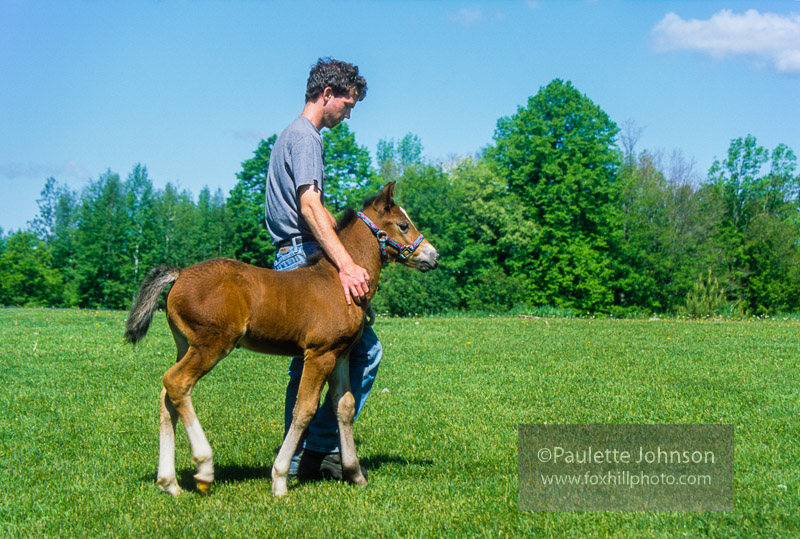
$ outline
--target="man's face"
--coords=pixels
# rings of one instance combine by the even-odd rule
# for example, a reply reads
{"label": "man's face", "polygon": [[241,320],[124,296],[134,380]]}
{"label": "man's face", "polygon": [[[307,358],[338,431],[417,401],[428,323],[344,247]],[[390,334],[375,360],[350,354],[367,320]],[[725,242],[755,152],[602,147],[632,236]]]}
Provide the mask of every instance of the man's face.
{"label": "man's face", "polygon": [[351,110],[354,108],[358,98],[358,93],[355,88],[351,88],[348,94],[344,96],[335,96],[330,88],[326,88],[323,94],[324,103],[323,126],[329,128],[333,128],[345,119],[349,119]]}

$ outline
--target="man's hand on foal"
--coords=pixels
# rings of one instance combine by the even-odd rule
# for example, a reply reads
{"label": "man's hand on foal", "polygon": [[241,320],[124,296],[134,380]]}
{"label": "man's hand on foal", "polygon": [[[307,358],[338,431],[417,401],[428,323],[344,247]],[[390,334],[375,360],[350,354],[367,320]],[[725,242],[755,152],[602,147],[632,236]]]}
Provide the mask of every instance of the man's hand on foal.
{"label": "man's hand on foal", "polygon": [[354,263],[342,267],[339,271],[339,278],[344,290],[346,300],[348,305],[351,305],[353,300],[357,305],[361,305],[361,301],[367,294],[369,290],[369,275],[366,269]]}

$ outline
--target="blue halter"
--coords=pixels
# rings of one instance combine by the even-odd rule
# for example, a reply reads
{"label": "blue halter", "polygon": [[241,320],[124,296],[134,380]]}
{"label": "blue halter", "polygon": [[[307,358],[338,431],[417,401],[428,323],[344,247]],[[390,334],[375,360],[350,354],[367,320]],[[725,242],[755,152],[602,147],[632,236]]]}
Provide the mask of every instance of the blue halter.
{"label": "blue halter", "polygon": [[383,263],[388,259],[388,255],[386,249],[387,244],[398,251],[397,261],[403,262],[412,256],[414,252],[419,246],[425,237],[420,233],[419,237],[411,245],[402,245],[390,238],[387,232],[379,229],[368,217],[361,212],[357,212],[358,217],[368,226],[377,237],[380,248]]}

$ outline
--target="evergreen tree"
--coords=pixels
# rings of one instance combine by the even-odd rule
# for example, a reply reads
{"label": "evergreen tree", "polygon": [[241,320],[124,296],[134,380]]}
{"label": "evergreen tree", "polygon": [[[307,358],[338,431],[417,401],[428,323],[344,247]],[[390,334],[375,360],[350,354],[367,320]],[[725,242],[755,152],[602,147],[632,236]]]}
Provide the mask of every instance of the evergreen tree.
{"label": "evergreen tree", "polygon": [[79,206],[77,194],[66,186],[58,183],[54,178],[49,177],[41,193],[41,198],[37,201],[39,208],[39,213],[30,224],[31,229],[48,247],[51,254],[50,261],[51,267],[60,272],[64,285],[63,303],[70,306],[77,305],[79,301],[76,290],[75,251],[75,239]]}
{"label": "evergreen tree", "polygon": [[125,183],[127,219],[128,219],[127,238],[130,248],[129,252],[131,271],[130,281],[128,285],[132,290],[136,290],[144,276],[155,263],[155,245],[156,241],[155,220],[155,199],[152,183],[148,176],[147,168],[138,163],[128,176]]}
{"label": "evergreen tree", "polygon": [[77,293],[81,305],[89,307],[116,308],[126,307],[130,299],[131,281],[126,278],[131,268],[129,253],[127,201],[123,184],[117,174],[107,170],[97,181],[91,182],[83,193],[76,236],[76,269]]}
{"label": "evergreen tree", "polygon": [[233,240],[231,219],[224,195],[219,188],[213,196],[206,186],[201,192],[198,199],[197,207],[200,243],[200,257],[204,259],[218,257],[233,257],[234,253],[231,245]]}
{"label": "evergreen tree", "polygon": [[277,136],[273,135],[267,141],[261,140],[253,157],[242,163],[242,171],[237,174],[238,182],[231,191],[228,201],[233,231],[232,249],[234,258],[245,262],[263,267],[271,267],[274,251],[265,223],[265,198],[266,180],[271,152]]}
{"label": "evergreen tree", "polygon": [[203,260],[200,243],[197,211],[191,195],[187,190],[180,191],[169,182],[157,197],[155,203],[155,215],[156,247],[155,259],[157,264],[167,264],[184,267]]}

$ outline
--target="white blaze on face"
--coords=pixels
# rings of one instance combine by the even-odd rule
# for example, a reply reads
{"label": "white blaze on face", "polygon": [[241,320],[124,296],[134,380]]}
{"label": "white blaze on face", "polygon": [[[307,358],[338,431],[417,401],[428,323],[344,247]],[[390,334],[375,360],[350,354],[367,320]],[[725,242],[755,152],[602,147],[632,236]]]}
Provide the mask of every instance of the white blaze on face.
{"label": "white blaze on face", "polygon": [[399,206],[399,207],[401,211],[404,215],[410,224],[416,228],[416,227],[411,220],[404,208]]}
{"label": "white blaze on face", "polygon": [[[438,253],[432,244],[424,237],[418,248],[410,259],[410,261],[416,261],[417,265],[421,259],[426,262],[433,268],[438,267]],[[398,206],[403,214],[411,225],[413,224],[406,211],[400,206]],[[417,233],[421,236],[423,235],[417,228]]]}
{"label": "white blaze on face", "polygon": [[[429,243],[427,239],[423,239],[417,254],[415,254],[414,259],[421,254],[429,256],[435,256],[437,252],[433,246]],[[411,225],[416,229],[417,227],[413,223],[404,208],[400,206],[398,206],[403,214]],[[420,236],[422,234],[417,228],[417,232]]]}

